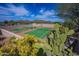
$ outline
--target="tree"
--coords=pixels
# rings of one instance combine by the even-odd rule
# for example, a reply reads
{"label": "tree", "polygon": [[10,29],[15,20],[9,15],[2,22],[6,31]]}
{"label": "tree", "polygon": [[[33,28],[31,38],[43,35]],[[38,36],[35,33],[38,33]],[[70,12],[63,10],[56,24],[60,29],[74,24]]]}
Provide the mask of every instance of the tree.
{"label": "tree", "polygon": [[65,20],[64,25],[70,27],[68,28],[72,29],[76,26],[79,25],[79,4],[60,4],[59,11],[59,15],[58,13],[59,16],[64,18]]}
{"label": "tree", "polygon": [[4,24],[8,24],[8,21],[6,20],[5,19]]}

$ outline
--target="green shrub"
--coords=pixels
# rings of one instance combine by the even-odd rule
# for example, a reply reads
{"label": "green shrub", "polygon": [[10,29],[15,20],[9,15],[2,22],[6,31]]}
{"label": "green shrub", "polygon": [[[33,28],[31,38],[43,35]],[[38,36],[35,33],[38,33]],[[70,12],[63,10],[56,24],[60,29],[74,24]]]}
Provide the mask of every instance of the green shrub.
{"label": "green shrub", "polygon": [[[57,55],[58,56],[59,55],[60,56],[60,55],[66,55],[65,50],[64,50],[64,43],[66,41],[67,35],[70,35],[74,33],[74,31],[73,30],[69,30],[67,27],[64,27],[62,28],[62,25],[58,25],[57,23],[56,26],[55,26],[56,28],[51,32],[51,34],[48,36],[50,38],[50,44],[49,45],[51,46],[52,49],[51,55]],[[72,51],[68,49],[70,52],[69,55],[72,55]],[[62,30],[62,29],[64,29]]]}
{"label": "green shrub", "polygon": [[10,56],[33,56],[40,55],[39,53],[40,52],[40,48],[43,49],[43,53],[41,55],[45,55],[47,54],[45,53],[51,49],[49,45],[44,41],[42,40],[38,40],[40,39],[33,37],[35,36],[25,35],[27,36],[23,36],[25,37],[17,40],[15,40],[17,39],[13,37],[7,40],[5,44],[1,47],[0,48],[0,55],[7,56],[5,55]]}

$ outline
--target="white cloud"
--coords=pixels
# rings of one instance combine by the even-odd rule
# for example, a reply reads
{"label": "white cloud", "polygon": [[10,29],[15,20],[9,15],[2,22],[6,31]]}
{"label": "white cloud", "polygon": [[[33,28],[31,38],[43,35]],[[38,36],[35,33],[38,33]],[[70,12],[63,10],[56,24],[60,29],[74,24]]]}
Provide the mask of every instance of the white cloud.
{"label": "white cloud", "polygon": [[56,14],[57,14],[56,11],[52,10],[46,10],[46,11],[42,9],[38,12],[42,12],[40,13],[35,16],[34,17],[39,20],[43,20],[50,21],[63,21],[57,17]]}
{"label": "white cloud", "polygon": [[36,15],[32,14],[31,17],[34,17]]}
{"label": "white cloud", "polygon": [[5,5],[9,8],[15,8],[16,6],[14,4],[10,3]]}
{"label": "white cloud", "polygon": [[50,17],[56,16],[56,12],[53,10],[49,10],[45,11],[42,9],[38,12],[42,12],[40,14],[36,15],[36,18],[41,19],[46,19],[47,18],[48,19]]}
{"label": "white cloud", "polygon": [[56,13],[54,10],[48,10],[44,12],[43,11],[43,15],[49,16],[53,16],[57,14]]}
{"label": "white cloud", "polygon": [[13,12],[13,14],[14,12],[16,16],[22,16],[30,14],[28,13],[30,12],[23,8],[18,7],[20,8],[15,7],[17,8],[9,9],[9,10]]}
{"label": "white cloud", "polygon": [[57,16],[55,15],[55,11],[53,10],[46,10],[46,12],[44,8],[42,8],[37,15],[32,14],[31,17],[42,20],[42,19],[45,20],[43,19],[47,20],[46,19],[48,20],[50,16],[52,20],[52,16],[53,17]]}
{"label": "white cloud", "polygon": [[42,9],[38,12],[41,13],[45,12],[44,11],[44,9]]}
{"label": "white cloud", "polygon": [[47,16],[56,15],[56,11],[54,10],[46,10],[46,12],[44,8],[42,8],[39,12],[39,13]]}
{"label": "white cloud", "polygon": [[14,6],[16,7],[10,7],[9,10],[13,12],[13,14],[14,12],[16,16],[20,16],[29,15],[29,11],[27,10],[23,7],[18,7]]}
{"label": "white cloud", "polygon": [[[11,13],[14,13],[15,16],[28,16],[30,13],[27,9],[24,8],[24,6],[19,6],[19,7],[15,6],[14,4],[7,4],[8,7],[0,7],[0,9],[3,9],[3,12],[0,13],[1,14],[2,13],[2,14],[6,14],[6,13],[9,14],[11,12]],[[1,12],[2,10],[0,10]],[[9,11],[7,12],[7,11]],[[6,12],[5,12],[6,11]]]}
{"label": "white cloud", "polygon": [[46,18],[46,16],[44,15],[36,15],[36,18]]}
{"label": "white cloud", "polygon": [[13,13],[7,9],[7,8],[0,6],[0,15],[11,15]]}

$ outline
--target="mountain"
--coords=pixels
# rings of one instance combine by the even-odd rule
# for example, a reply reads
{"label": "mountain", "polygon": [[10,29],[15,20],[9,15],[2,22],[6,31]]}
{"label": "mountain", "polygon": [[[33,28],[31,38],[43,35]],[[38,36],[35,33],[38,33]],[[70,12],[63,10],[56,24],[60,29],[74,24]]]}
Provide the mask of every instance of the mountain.
{"label": "mountain", "polygon": [[19,20],[15,22],[27,24],[32,23],[52,23],[54,22],[42,20],[32,20],[34,21],[26,20]]}

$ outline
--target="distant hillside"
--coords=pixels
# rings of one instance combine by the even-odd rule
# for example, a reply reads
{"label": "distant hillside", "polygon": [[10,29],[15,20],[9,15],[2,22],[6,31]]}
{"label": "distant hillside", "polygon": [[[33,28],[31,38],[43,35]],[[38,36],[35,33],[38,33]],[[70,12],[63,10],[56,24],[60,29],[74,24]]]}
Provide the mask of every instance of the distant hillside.
{"label": "distant hillside", "polygon": [[42,20],[35,20],[31,22],[34,23],[52,23],[54,22]]}
{"label": "distant hillside", "polygon": [[15,22],[19,23],[24,24],[36,23],[52,23],[54,22],[42,20],[32,20],[34,21],[26,20],[19,20]]}
{"label": "distant hillside", "polygon": [[11,20],[12,21],[8,21],[0,22],[0,26],[5,25],[10,25],[21,24],[25,24],[38,23],[43,23],[46,24],[44,23],[53,24],[57,23],[62,24],[59,22],[54,22],[42,20],[32,20],[34,21],[26,20],[19,20],[15,21]]}

